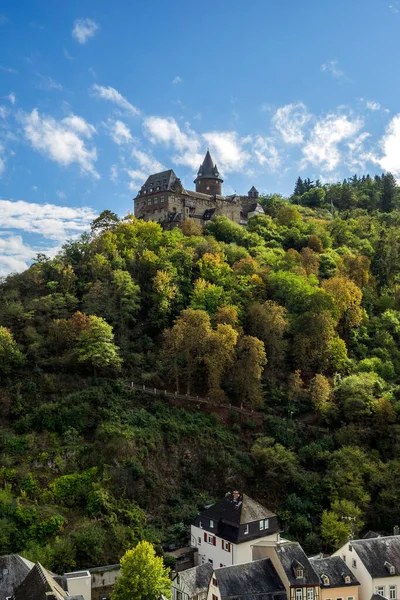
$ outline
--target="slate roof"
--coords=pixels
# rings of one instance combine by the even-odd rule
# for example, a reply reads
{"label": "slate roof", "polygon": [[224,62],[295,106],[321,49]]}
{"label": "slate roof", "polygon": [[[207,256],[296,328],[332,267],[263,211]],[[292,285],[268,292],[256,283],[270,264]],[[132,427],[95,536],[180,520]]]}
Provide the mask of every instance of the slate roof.
{"label": "slate roof", "polygon": [[218,179],[222,181],[216,164],[214,162],[208,149],[205,157],[202,164],[201,164],[198,172],[197,179]]}
{"label": "slate roof", "polygon": [[249,497],[245,494],[240,495],[237,500],[234,501],[233,494],[229,493],[221,500],[207,508],[201,514],[216,521],[223,519],[233,525],[245,524],[263,519],[271,518],[277,515]]}
{"label": "slate roof", "polygon": [[179,578],[179,589],[186,592],[191,597],[201,593],[208,589],[209,584],[213,570],[212,564],[208,562],[198,566],[182,571],[178,574],[176,578]]}
{"label": "slate roof", "polygon": [[222,599],[227,598],[238,600],[244,599],[249,600],[286,600],[285,588],[269,558],[253,561],[253,562],[215,569],[213,576],[216,578]]}
{"label": "slate roof", "polygon": [[364,534],[363,539],[369,539],[381,537],[380,534],[371,530],[369,530]]}
{"label": "slate roof", "polygon": [[[25,578],[23,582],[19,585],[14,595],[14,600],[46,600],[49,592],[53,594],[55,600],[62,600],[66,598],[72,599],[68,595],[49,573],[40,563],[36,563]],[[80,600],[79,596],[74,599],[76,600]]]}
{"label": "slate roof", "polygon": [[[361,585],[357,579],[340,556],[332,556],[325,558],[313,558],[309,559],[313,568],[320,577],[324,588],[331,588],[342,587],[352,585]],[[326,575],[329,579],[329,585],[325,584],[322,579],[322,575]],[[345,582],[345,577],[350,577],[350,583]]]}
{"label": "slate roof", "polygon": [[[276,547],[276,552],[288,579],[291,585],[320,585],[320,580],[319,576],[314,569],[299,543],[290,543],[280,545]],[[304,571],[304,578],[296,578],[295,570],[299,565]]]}
{"label": "slate roof", "polygon": [[0,600],[12,595],[28,574],[31,569],[35,566],[34,563],[18,555],[12,555],[0,556],[0,571],[3,575],[0,579]]}
{"label": "slate roof", "polygon": [[262,206],[262,205],[257,202],[257,203],[252,204],[248,212],[257,212],[261,214],[264,214],[265,211],[264,210]]}
{"label": "slate roof", "polygon": [[[151,188],[154,194],[156,191],[160,192],[172,189],[173,185],[177,179],[176,175],[172,169],[169,170],[153,174],[149,176],[144,184],[140,190],[137,196],[141,196],[145,194],[145,190],[148,194]],[[157,190],[157,186],[161,188],[160,190]]]}
{"label": "slate roof", "polygon": [[[396,575],[400,575],[400,536],[385,536],[381,537],[358,540],[352,540],[350,543],[373,578],[388,577]],[[385,562],[394,567],[395,571],[395,575],[390,575],[388,567]]]}
{"label": "slate roof", "polygon": [[250,196],[255,193],[258,194],[258,190],[256,189],[254,185],[253,185],[249,191],[248,194]]}
{"label": "slate roof", "polygon": [[387,600],[387,598],[381,594],[375,593],[371,595],[371,600]]}

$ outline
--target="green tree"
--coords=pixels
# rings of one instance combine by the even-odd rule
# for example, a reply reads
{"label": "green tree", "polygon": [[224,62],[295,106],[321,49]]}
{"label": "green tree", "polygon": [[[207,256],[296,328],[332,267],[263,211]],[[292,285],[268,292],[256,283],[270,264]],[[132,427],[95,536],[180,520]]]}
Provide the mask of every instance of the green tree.
{"label": "green tree", "polygon": [[122,365],[122,360],[119,353],[119,349],[114,342],[114,337],[111,326],[102,318],[93,315],[89,317],[89,327],[81,332],[76,343],[76,351],[78,362],[92,366],[94,370],[106,368],[111,368],[120,369]]}
{"label": "green tree", "polygon": [[10,330],[4,327],[0,327],[0,376],[4,376],[8,375],[23,362],[23,356],[16,343]]}
{"label": "green tree", "polygon": [[111,596],[111,600],[158,600],[162,594],[167,598],[171,598],[171,582],[168,573],[168,569],[164,566],[162,558],[156,556],[153,546],[148,541],[142,541],[133,549],[127,551],[121,560],[121,575],[117,580]]}

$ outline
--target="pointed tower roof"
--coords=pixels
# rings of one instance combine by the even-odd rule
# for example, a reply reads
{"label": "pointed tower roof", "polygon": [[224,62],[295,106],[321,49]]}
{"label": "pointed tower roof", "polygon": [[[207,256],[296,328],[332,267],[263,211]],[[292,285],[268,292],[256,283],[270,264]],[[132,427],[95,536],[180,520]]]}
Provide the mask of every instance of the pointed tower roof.
{"label": "pointed tower roof", "polygon": [[216,163],[214,163],[210,153],[208,149],[204,159],[202,164],[201,164],[198,172],[197,179],[218,179],[222,181]]}

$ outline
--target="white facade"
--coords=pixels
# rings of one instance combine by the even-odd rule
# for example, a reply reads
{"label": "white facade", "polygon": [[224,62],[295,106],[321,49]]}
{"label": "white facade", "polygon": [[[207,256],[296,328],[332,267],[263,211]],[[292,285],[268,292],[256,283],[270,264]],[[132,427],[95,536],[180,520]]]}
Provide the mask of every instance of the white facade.
{"label": "white facade", "polygon": [[360,583],[359,592],[359,600],[370,600],[373,593],[378,593],[391,600],[398,600],[400,597],[400,575],[390,575],[388,572],[388,576],[383,578],[373,578],[361,560],[354,547],[350,541],[333,554],[336,556],[341,556],[344,561],[356,577]]}
{"label": "white facade", "polygon": [[191,525],[191,546],[198,549],[196,563],[198,565],[203,564],[208,561],[216,568],[250,562],[253,560],[253,546],[262,542],[270,543],[267,545],[276,545],[279,541],[279,533],[277,532],[272,534],[236,544],[227,541],[213,533],[208,532],[197,526]]}
{"label": "white facade", "polygon": [[70,596],[77,596],[81,595],[85,600],[91,600],[91,574],[87,571],[67,573],[64,575],[67,579],[68,592]]}

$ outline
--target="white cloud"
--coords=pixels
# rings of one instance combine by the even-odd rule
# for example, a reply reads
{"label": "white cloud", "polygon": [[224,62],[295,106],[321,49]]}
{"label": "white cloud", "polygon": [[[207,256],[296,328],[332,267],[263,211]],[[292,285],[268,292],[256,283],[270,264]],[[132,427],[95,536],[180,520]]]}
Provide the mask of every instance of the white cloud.
{"label": "white cloud", "polygon": [[217,163],[222,172],[228,173],[229,172],[242,170],[250,158],[250,154],[243,148],[242,143],[236,132],[209,132],[202,135],[208,144],[214,159]]}
{"label": "white cloud", "polygon": [[[39,252],[53,256],[66,240],[82,233],[88,228],[91,221],[96,217],[96,213],[89,207],[74,208],[49,204],[44,205],[22,201],[0,200],[0,209],[2,216],[0,235],[0,277],[12,272],[20,272],[27,268],[33,257]],[[34,245],[27,244],[24,239],[24,233],[40,235],[42,238],[38,244]]]}
{"label": "white cloud", "polygon": [[49,76],[46,76],[39,73],[36,73],[37,78],[38,76],[38,81],[36,85],[37,88],[40,89],[48,91],[54,90],[61,91],[63,90],[63,86],[59,83],[54,80]]}
{"label": "white cloud", "polygon": [[94,163],[97,159],[96,147],[88,148],[85,143],[84,138],[90,138],[95,131],[94,127],[80,117],[73,115],[59,121],[50,116],[40,115],[36,108],[30,114],[21,112],[20,119],[24,127],[25,137],[35,149],[41,151],[52,160],[66,166],[74,163],[78,163],[83,173],[89,173],[98,178],[100,178],[94,167]]}
{"label": "white cloud", "polygon": [[339,144],[354,137],[358,132],[363,124],[362,120],[358,118],[351,120],[347,115],[330,114],[319,120],[315,125],[308,140],[302,148],[303,157],[302,166],[310,164],[316,167],[320,167],[323,171],[332,172],[339,164],[342,157]]}
{"label": "white cloud", "polygon": [[11,74],[16,74],[18,73],[17,70],[11,67],[3,66],[5,65],[0,65],[0,70]]}
{"label": "white cloud", "polygon": [[348,78],[343,70],[339,68],[337,60],[331,60],[321,65],[321,71],[330,73],[335,79],[342,80],[348,80]]}
{"label": "white cloud", "polygon": [[372,161],[380,166],[384,170],[393,173],[398,179],[400,176],[400,114],[397,114],[390,122],[386,128],[385,134],[380,141],[380,145],[382,153],[381,156],[371,156]]}
{"label": "white cloud", "polygon": [[13,106],[15,104],[16,100],[16,96],[12,91],[7,97],[7,98]]}
{"label": "white cloud", "polygon": [[183,82],[182,78],[179,76],[175,76],[173,80],[172,81],[173,84],[178,84]]}
{"label": "white cloud", "polygon": [[31,233],[38,234],[50,240],[61,242],[73,235],[83,233],[88,227],[91,221],[95,218],[96,214],[90,207],[75,208],[50,204],[40,204],[27,202],[22,200],[16,201],[0,199],[1,229],[8,230],[21,230],[27,233]]}
{"label": "white cloud", "polygon": [[161,143],[178,151],[178,154],[172,157],[173,161],[177,164],[185,165],[194,169],[198,168],[204,157],[200,151],[202,146],[198,135],[190,129],[189,125],[185,125],[186,131],[182,131],[176,122],[172,117],[166,118],[150,116],[144,120],[144,130],[145,134],[153,144]]}
{"label": "white cloud", "polygon": [[126,124],[119,120],[115,120],[109,119],[107,127],[113,140],[117,145],[121,145],[133,142],[133,137],[129,128]]}
{"label": "white cloud", "polygon": [[90,19],[86,18],[82,18],[75,20],[72,32],[72,37],[76,39],[80,44],[84,44],[91,38],[95,35],[99,28],[99,25],[94,21]]}
{"label": "white cloud", "polygon": [[[1,156],[0,159],[0,177],[1,177],[5,169],[5,162],[3,158]],[[0,150],[1,152],[1,147]]]}
{"label": "white cloud", "polygon": [[270,170],[275,171],[280,167],[282,162],[282,158],[281,154],[275,145],[273,140],[270,138],[259,136],[252,140],[252,148],[259,164],[262,166],[267,166]]}
{"label": "white cloud", "polygon": [[142,184],[147,178],[149,175],[148,171],[147,173],[138,169],[134,170],[130,169],[125,170],[131,179],[129,183],[129,189],[133,191],[136,191]]}
{"label": "white cloud", "polygon": [[0,118],[5,119],[7,118],[9,111],[4,105],[0,105]]}
{"label": "white cloud", "polygon": [[152,173],[160,172],[165,170],[165,166],[153,157],[152,158],[151,154],[145,152],[134,148],[132,151],[132,157],[137,161],[141,168],[146,171],[148,175]]}
{"label": "white cloud", "polygon": [[311,117],[307,110],[306,106],[302,103],[298,103],[296,104],[291,104],[278,108],[271,120],[272,124],[280,134],[284,142],[288,144],[299,144],[303,142],[303,130],[305,126],[309,121]]}
{"label": "white cloud", "polygon": [[117,105],[121,108],[133,114],[138,115],[140,114],[140,111],[135,107],[123,96],[113,87],[106,87],[95,84],[92,87],[92,92],[95,97],[107,100]]}
{"label": "white cloud", "polygon": [[363,170],[365,169],[366,163],[370,159],[370,155],[365,151],[364,147],[364,143],[371,135],[367,132],[363,132],[348,143],[347,146],[349,150],[349,154],[346,161],[349,167],[353,169],[357,169],[359,168]]}
{"label": "white cloud", "polygon": [[74,57],[70,54],[66,48],[63,48],[63,53],[66,59],[70,61],[74,60]]}
{"label": "white cloud", "polygon": [[377,111],[380,110],[381,106],[378,102],[372,101],[366,101],[366,106],[369,110],[373,111]]}

